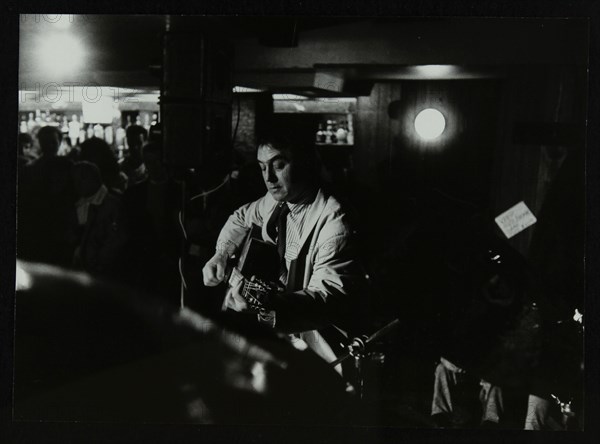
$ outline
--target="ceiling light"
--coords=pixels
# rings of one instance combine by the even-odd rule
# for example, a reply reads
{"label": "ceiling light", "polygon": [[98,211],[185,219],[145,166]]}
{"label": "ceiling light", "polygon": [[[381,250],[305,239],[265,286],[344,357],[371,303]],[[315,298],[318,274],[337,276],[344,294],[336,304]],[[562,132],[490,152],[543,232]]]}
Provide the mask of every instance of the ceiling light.
{"label": "ceiling light", "polygon": [[62,76],[78,71],[83,64],[85,56],[84,48],[80,40],[68,33],[61,33],[45,36],[40,43],[38,50],[38,60],[40,61],[42,69],[53,75]]}
{"label": "ceiling light", "polygon": [[252,88],[240,86],[234,86],[233,89],[233,93],[259,93],[265,91],[262,89]]}
{"label": "ceiling light", "polygon": [[444,78],[449,76],[458,72],[458,68],[453,65],[420,65],[413,68],[419,76],[423,78]]}

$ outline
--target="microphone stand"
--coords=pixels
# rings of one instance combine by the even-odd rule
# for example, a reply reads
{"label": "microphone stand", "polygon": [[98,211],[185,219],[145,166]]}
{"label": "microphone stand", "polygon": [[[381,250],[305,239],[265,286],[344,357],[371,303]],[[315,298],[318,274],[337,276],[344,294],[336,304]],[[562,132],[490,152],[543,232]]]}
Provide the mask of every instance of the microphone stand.
{"label": "microphone stand", "polygon": [[358,390],[359,399],[363,399],[363,388],[364,384],[363,371],[363,361],[368,353],[368,348],[371,343],[383,336],[391,332],[400,323],[399,319],[395,319],[371,335],[372,336],[363,335],[359,337],[355,337],[350,344],[346,346],[349,351],[331,363],[330,366],[334,367],[343,362],[350,357],[354,358],[355,367],[357,372],[359,385]]}

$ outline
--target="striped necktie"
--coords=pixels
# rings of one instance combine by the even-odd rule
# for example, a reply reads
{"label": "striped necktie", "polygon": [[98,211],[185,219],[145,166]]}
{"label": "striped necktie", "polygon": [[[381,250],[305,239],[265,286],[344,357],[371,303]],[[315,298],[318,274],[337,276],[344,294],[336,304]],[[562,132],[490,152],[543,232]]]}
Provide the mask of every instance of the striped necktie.
{"label": "striped necktie", "polygon": [[289,207],[285,202],[280,205],[281,209],[278,216],[277,225],[277,249],[280,259],[280,275],[286,275],[288,270],[287,269],[285,257],[286,245],[287,223],[287,216],[290,211]]}
{"label": "striped necktie", "polygon": [[276,239],[277,252],[280,259],[279,276],[283,283],[287,275],[287,270],[285,258],[287,226],[287,215],[289,214],[290,210],[288,206],[284,201],[276,207],[271,216],[267,225],[267,232],[272,239]]}

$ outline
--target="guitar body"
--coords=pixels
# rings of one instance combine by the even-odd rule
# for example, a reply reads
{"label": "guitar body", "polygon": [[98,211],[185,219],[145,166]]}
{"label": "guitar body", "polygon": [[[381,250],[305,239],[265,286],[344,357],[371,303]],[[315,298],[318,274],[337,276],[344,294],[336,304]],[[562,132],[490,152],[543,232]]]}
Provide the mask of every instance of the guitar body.
{"label": "guitar body", "polygon": [[270,293],[285,290],[279,280],[279,268],[280,260],[276,246],[262,240],[260,236],[260,227],[254,225],[245,240],[235,267],[230,270],[230,274],[227,280],[231,289],[240,278],[244,279],[241,294],[252,310],[261,313],[265,310],[265,301]]}
{"label": "guitar body", "polygon": [[279,279],[279,256],[275,245],[263,241],[260,237],[260,227],[254,226],[247,236],[241,251],[236,267],[245,279],[249,279],[253,276],[262,281],[269,282],[277,282]]}

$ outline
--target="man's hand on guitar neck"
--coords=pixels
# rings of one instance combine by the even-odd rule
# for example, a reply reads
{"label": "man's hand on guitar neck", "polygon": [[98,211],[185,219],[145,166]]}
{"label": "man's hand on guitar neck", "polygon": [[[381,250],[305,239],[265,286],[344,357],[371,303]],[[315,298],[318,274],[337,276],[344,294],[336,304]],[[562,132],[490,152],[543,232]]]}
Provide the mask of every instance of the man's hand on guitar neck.
{"label": "man's hand on guitar neck", "polygon": [[209,286],[215,286],[219,284],[224,280],[228,256],[221,252],[217,252],[205,265],[202,270],[203,276],[204,285]]}
{"label": "man's hand on guitar neck", "polygon": [[232,268],[228,282],[230,289],[226,297],[224,306],[238,312],[244,312],[258,314],[265,313],[265,304],[270,291],[275,291],[258,280],[253,276],[250,280],[245,279],[237,268]]}
{"label": "man's hand on guitar neck", "polygon": [[231,289],[227,303],[228,308],[238,312],[243,312],[249,310],[249,306],[246,300],[242,294],[242,290],[244,283],[244,278],[235,267],[232,271],[231,276],[229,282]]}

